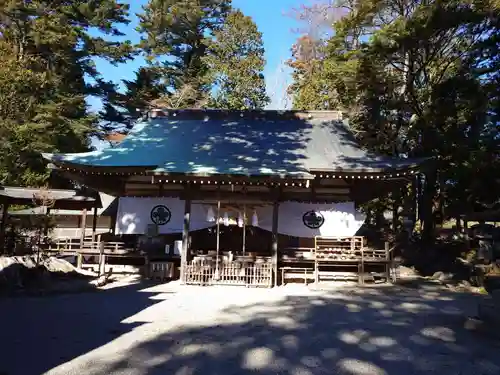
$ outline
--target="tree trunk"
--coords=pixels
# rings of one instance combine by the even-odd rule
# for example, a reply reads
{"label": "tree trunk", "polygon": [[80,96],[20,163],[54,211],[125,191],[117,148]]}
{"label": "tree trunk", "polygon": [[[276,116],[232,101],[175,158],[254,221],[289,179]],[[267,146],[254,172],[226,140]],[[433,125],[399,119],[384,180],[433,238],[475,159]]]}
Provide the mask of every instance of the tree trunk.
{"label": "tree trunk", "polygon": [[422,239],[426,245],[431,245],[434,241],[434,225],[433,214],[434,200],[436,193],[437,171],[434,169],[428,171],[425,175],[425,180],[422,198],[422,204],[421,211],[422,215],[421,219],[422,227]]}

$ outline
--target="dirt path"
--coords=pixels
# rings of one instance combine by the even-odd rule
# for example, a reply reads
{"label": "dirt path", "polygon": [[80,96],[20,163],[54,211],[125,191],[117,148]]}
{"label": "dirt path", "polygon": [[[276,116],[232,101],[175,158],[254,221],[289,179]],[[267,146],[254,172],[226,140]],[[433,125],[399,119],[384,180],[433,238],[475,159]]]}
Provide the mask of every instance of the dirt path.
{"label": "dirt path", "polygon": [[475,333],[463,329],[463,316],[475,313],[475,297],[442,291],[435,286],[425,286],[417,290],[392,287],[372,289],[336,288],[315,292],[300,286],[264,290],[224,287],[201,288],[166,285],[150,287],[140,285],[124,286],[97,293],[57,296],[46,298],[20,298],[0,301],[1,346],[0,374],[16,375],[61,374],[146,374],[199,375],[254,374],[344,374],[355,375],[468,374],[475,375],[500,373],[500,346]]}

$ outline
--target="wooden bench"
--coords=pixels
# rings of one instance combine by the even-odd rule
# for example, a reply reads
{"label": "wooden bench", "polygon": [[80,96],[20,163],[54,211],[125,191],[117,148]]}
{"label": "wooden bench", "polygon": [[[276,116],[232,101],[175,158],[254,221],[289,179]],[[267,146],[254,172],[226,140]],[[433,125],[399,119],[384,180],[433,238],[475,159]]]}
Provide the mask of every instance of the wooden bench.
{"label": "wooden bench", "polygon": [[299,267],[285,266],[286,267],[281,267],[282,283],[284,286],[286,283],[286,279],[299,278],[304,278],[304,284],[307,285],[307,280],[314,280],[315,278],[313,269],[303,267]]}
{"label": "wooden bench", "polygon": [[[389,249],[389,244],[386,242],[384,250],[365,248],[363,250],[363,254],[361,267],[361,271],[364,275],[365,270],[365,266],[379,266],[383,267],[385,276],[387,282],[396,282],[397,276],[395,272],[391,272],[391,270],[394,270],[394,266],[391,254],[395,247]],[[363,282],[364,284],[364,277]]]}

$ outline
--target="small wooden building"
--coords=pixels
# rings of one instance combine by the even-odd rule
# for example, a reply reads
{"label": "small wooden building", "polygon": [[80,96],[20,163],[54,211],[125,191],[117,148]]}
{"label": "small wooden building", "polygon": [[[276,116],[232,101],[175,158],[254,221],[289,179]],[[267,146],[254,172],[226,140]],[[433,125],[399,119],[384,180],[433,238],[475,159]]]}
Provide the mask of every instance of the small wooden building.
{"label": "small wooden building", "polygon": [[[49,234],[54,240],[75,239],[79,240],[82,236],[82,231],[84,231],[84,237],[87,238],[94,236],[111,232],[118,205],[117,198],[104,193],[99,194],[102,207],[98,208],[95,217],[93,210],[87,210],[85,219],[82,218],[83,210],[67,209],[51,209],[49,213],[52,221],[52,228]],[[35,217],[46,215],[47,213],[46,207],[40,206],[14,210],[9,210],[9,216],[16,218]],[[82,221],[91,224],[82,229]],[[95,218],[96,222],[95,227],[93,222]]]}
{"label": "small wooden building", "polygon": [[[77,210],[80,212],[86,212],[92,210],[96,213],[98,209],[102,207],[100,196],[93,191],[89,191],[86,189],[78,189],[74,190],[68,189],[57,189],[31,188],[4,186],[0,186],[0,204],[2,208],[0,227],[0,254],[4,253],[6,249],[5,236],[10,214],[10,208],[15,205],[30,206],[42,206],[41,210],[45,214],[52,209],[57,210],[65,209],[70,210]],[[93,233],[95,233],[95,224],[93,227]],[[81,242],[84,237],[82,233]]]}
{"label": "small wooden building", "polygon": [[[115,235],[142,237],[143,246],[150,245],[152,254],[155,246],[172,259],[180,258],[181,279],[187,283],[208,284],[217,283],[271,286],[286,278],[288,273],[316,279],[333,274],[335,266],[352,267],[357,275],[363,272],[367,252],[366,241],[356,235],[365,218],[356,209],[358,204],[372,199],[393,188],[395,183],[408,183],[418,174],[422,160],[398,159],[374,155],[359,146],[340,112],[181,110],[155,110],[136,124],[125,139],[112,148],[80,154],[44,154],[53,169],[71,179],[102,192],[120,197],[115,226]],[[382,253],[372,252],[370,256],[384,261],[387,253],[385,248]]]}

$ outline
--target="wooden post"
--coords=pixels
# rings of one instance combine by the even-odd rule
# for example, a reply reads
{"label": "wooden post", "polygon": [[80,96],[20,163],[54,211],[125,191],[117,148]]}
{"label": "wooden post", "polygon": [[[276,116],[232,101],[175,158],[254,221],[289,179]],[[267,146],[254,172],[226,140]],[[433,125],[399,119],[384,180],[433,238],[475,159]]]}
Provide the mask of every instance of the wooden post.
{"label": "wooden post", "polygon": [[95,242],[96,236],[96,231],[98,215],[98,210],[96,206],[93,209],[93,214],[92,231],[92,242]]}
{"label": "wooden post", "polygon": [[358,270],[359,274],[358,279],[358,284],[360,285],[364,285],[365,277],[364,272],[365,274],[364,255],[364,240],[361,245],[361,258],[358,265]]}
{"label": "wooden post", "polygon": [[85,236],[86,227],[87,209],[83,209],[81,219],[81,223],[80,227],[81,231],[80,236],[80,250],[83,249]]}
{"label": "wooden post", "polygon": [[98,247],[99,245],[99,261],[98,272],[98,276],[101,276],[105,274],[105,261],[104,246],[104,242],[100,241]]}
{"label": "wooden post", "polygon": [[83,263],[83,255],[80,253],[83,251],[85,234],[86,227],[87,209],[83,209],[82,213],[81,222],[80,229],[81,227],[80,240],[80,249],[78,249],[77,258],[77,268],[81,268]]}
{"label": "wooden post", "polygon": [[0,254],[5,254],[6,252],[5,245],[6,225],[7,227],[8,216],[9,204],[5,202],[2,206],[2,220],[0,226]]}
{"label": "wooden post", "polygon": [[45,218],[44,229],[43,233],[44,237],[46,237],[48,236],[49,226],[49,222],[50,212],[51,208],[50,207],[46,207]]}
{"label": "wooden post", "polygon": [[111,234],[115,235],[116,229],[117,218],[118,212],[116,212],[114,216],[111,217],[110,223],[110,227],[109,229]]}
{"label": "wooden post", "polygon": [[391,260],[390,259],[390,246],[389,242],[386,241],[384,244],[385,253],[386,257],[386,282],[389,283],[391,282],[390,273]]}
{"label": "wooden post", "polygon": [[146,279],[150,279],[151,277],[151,273],[150,271],[151,265],[149,257],[150,256],[146,253],[144,256],[144,268],[145,266],[144,272],[144,276]]}
{"label": "wooden post", "polygon": [[272,242],[271,251],[273,268],[274,280],[274,286],[277,286],[278,266],[278,230],[279,208],[279,203],[275,201],[273,205],[272,226]]}
{"label": "wooden post", "polygon": [[188,253],[189,249],[189,230],[190,226],[191,206],[191,201],[188,197],[185,201],[185,209],[183,225],[182,240],[181,262],[180,269],[180,275],[181,283],[185,283],[185,268],[187,264]]}

